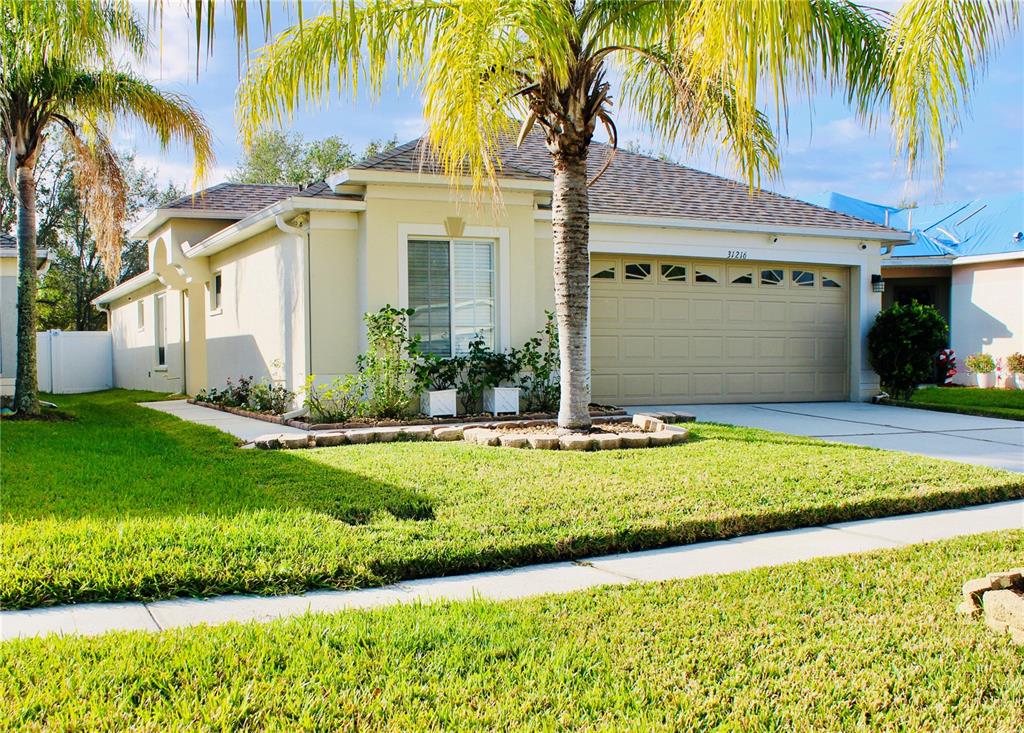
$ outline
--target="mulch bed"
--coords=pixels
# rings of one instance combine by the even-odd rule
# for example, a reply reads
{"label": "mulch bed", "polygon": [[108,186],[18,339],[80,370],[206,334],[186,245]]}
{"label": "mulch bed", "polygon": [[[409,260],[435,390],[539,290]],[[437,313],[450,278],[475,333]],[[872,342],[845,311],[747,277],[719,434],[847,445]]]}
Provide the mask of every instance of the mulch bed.
{"label": "mulch bed", "polygon": [[[438,418],[416,417],[405,420],[391,419],[369,420],[357,420],[341,423],[310,423],[300,419],[287,419],[277,415],[253,412],[240,408],[224,406],[196,400],[189,398],[188,403],[246,417],[253,418],[280,425],[285,425],[309,431],[355,429],[364,428],[445,425],[484,422],[488,423],[505,420],[513,421],[524,420],[557,420],[557,413],[522,413],[517,415],[509,414],[495,416],[489,413]],[[596,417],[626,415],[625,410],[612,406],[593,404],[589,406],[591,416]]]}
{"label": "mulch bed", "polygon": [[[641,427],[630,422],[606,422],[594,424],[589,430],[589,434],[605,434],[640,433],[645,432]],[[513,424],[497,425],[493,429],[501,433],[518,434],[542,434],[549,433],[553,434],[556,427],[555,423],[543,425],[519,425]]]}

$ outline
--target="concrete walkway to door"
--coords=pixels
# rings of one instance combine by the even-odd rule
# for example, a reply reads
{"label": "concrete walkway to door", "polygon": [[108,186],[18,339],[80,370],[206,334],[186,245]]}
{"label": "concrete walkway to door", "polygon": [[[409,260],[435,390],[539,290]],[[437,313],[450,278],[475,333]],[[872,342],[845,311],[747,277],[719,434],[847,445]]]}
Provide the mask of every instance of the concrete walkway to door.
{"label": "concrete walkway to door", "polygon": [[864,403],[832,402],[828,403],[786,403],[679,405],[626,408],[631,412],[650,410],[665,410],[689,412],[703,422],[716,422],[758,428],[789,434],[817,437],[827,440],[899,451],[1016,471],[1024,472],[1024,422]]}

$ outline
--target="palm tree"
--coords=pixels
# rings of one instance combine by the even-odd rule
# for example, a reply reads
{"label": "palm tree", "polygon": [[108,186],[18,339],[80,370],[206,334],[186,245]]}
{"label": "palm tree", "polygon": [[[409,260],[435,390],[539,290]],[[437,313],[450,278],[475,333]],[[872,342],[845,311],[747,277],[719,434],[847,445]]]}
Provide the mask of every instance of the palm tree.
{"label": "palm tree", "polygon": [[105,126],[129,118],[154,131],[165,147],[174,138],[192,147],[198,177],[213,160],[211,135],[203,120],[186,98],[163,92],[115,63],[118,53],[141,59],[147,50],[145,31],[128,4],[69,0],[4,0],[0,7],[0,127],[8,181],[18,200],[17,234],[19,254],[17,352],[14,409],[23,414],[39,413],[35,347],[37,284],[35,266],[36,252],[35,161],[53,125],[63,126],[75,161],[74,181],[109,276],[117,277],[126,211],[126,190],[117,159],[104,132]]}
{"label": "palm tree", "polygon": [[[478,194],[486,187],[498,194],[499,149],[518,128],[520,141],[534,127],[541,128],[553,162],[552,219],[556,307],[561,353],[560,428],[576,430],[589,427],[586,357],[589,275],[587,165],[589,146],[599,124],[615,145],[612,82],[617,82],[620,102],[666,143],[710,147],[731,159],[752,188],[778,171],[777,129],[783,128],[794,94],[829,90],[841,95],[869,125],[887,117],[897,146],[911,171],[929,152],[941,174],[944,146],[973,87],[975,72],[1019,19],[1019,4],[968,0],[906,0],[894,15],[844,0],[677,0],[371,0],[333,3],[332,10],[288,30],[259,52],[239,91],[239,118],[248,139],[266,122],[285,120],[303,100],[320,103],[333,91],[366,86],[378,96],[390,71],[422,88],[429,151],[453,178],[469,173]],[[232,0],[236,30],[247,25],[244,1]],[[767,101],[775,113],[772,121],[759,108]]]}

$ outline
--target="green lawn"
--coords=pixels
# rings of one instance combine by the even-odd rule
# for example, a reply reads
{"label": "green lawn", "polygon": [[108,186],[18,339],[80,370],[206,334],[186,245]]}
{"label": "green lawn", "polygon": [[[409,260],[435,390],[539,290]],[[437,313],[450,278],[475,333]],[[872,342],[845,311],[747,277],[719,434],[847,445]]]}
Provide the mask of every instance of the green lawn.
{"label": "green lawn", "polygon": [[911,406],[975,415],[1020,420],[1024,420],[1024,390],[926,387],[916,391],[911,400]]}
{"label": "green lawn", "polygon": [[954,612],[963,580],[1018,565],[1024,553],[1024,532],[1016,531],[689,581],[612,588],[506,603],[464,603],[309,616],[265,625],[247,624],[148,634],[139,632],[88,639],[55,638],[0,644],[0,725],[3,729],[280,730],[719,730],[841,731],[845,730],[1016,731],[1024,730],[1024,650],[986,628],[982,621],[964,622]]}
{"label": "green lawn", "polygon": [[1024,497],[1024,476],[919,457],[724,426],[697,424],[691,444],[656,449],[585,454],[507,450],[448,443],[385,444],[287,452],[238,450],[230,436],[134,405],[145,393],[112,392],[56,400],[79,418],[70,422],[5,422],[0,447],[0,482],[3,488],[0,605],[26,607],[73,601],[154,598],[236,592],[280,593],[312,588],[369,586],[405,578],[462,572],[672,544],[848,519]]}

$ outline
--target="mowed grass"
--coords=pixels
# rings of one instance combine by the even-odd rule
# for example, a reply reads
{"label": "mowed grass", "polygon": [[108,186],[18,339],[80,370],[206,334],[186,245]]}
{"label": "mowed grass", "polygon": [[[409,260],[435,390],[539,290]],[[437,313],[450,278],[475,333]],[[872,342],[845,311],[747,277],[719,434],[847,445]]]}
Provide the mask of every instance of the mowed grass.
{"label": "mowed grass", "polygon": [[239,450],[231,436],[132,404],[147,394],[116,391],[57,400],[78,418],[72,422],[3,423],[0,470],[3,494],[0,603],[9,608],[72,602],[245,592],[268,593],[378,585],[400,579],[481,570],[710,539],[833,521],[963,505],[1024,496],[1024,476],[919,457],[717,425],[696,424],[690,444],[655,449],[584,454],[501,449],[448,443],[404,443],[296,451]]}
{"label": "mowed grass", "polygon": [[925,387],[916,391],[912,397],[911,404],[915,406],[960,413],[1020,420],[1024,420],[1024,390],[1014,390],[998,389]]}
{"label": "mowed grass", "polygon": [[954,612],[964,580],[1019,565],[1024,553],[1024,532],[1016,531],[689,581],[619,587],[506,603],[477,602],[307,616],[286,621],[182,630],[151,635],[139,632],[84,639],[54,637],[0,644],[0,726],[5,729],[220,730],[732,730],[837,731],[844,730],[1019,731],[1024,729],[1024,651],[978,621],[964,622]]}

